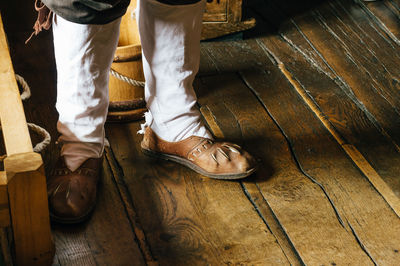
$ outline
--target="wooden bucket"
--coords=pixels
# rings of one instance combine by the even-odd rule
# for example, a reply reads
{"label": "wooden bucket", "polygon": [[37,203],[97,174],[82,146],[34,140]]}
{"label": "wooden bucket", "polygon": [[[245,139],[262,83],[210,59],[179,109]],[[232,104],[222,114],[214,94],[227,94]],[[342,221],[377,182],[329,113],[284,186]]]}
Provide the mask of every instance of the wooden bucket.
{"label": "wooden bucket", "polygon": [[142,119],[143,115],[146,110],[146,105],[144,99],[144,77],[142,64],[141,47],[138,30],[134,13],[136,5],[136,1],[131,1],[126,13],[122,18],[120,30],[120,35],[118,45],[111,68],[109,86],[109,96],[110,100],[109,111],[107,121],[112,122],[124,122]]}

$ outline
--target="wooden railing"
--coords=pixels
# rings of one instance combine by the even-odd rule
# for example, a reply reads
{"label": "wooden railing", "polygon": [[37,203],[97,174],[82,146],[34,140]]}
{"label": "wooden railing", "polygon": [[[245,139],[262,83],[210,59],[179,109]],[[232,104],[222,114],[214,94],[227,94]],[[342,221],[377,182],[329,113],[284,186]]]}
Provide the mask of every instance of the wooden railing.
{"label": "wooden railing", "polygon": [[14,253],[14,264],[19,265],[51,265],[55,250],[51,235],[44,169],[40,154],[33,152],[32,144],[27,125],[24,111],[14,73],[2,21],[0,16],[0,118],[7,156],[4,161],[4,172],[0,172],[0,228],[11,227],[13,238],[12,242]]}

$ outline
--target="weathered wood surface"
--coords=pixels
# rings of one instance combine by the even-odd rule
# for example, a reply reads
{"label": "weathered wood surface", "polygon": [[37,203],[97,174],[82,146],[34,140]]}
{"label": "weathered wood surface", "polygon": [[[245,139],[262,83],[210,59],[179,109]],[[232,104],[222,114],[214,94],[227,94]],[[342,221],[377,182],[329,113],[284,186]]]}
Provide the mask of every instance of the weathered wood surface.
{"label": "weathered wood surface", "polygon": [[[346,25],[345,28],[329,30],[332,35],[343,36],[342,49],[333,48],[328,51],[325,46],[316,50],[320,40],[311,40],[305,35],[309,32],[315,31],[322,23],[309,23],[305,25],[304,19],[298,18],[282,26],[279,37],[264,38],[262,42],[271,55],[284,64],[289,73],[294,77],[301,87],[306,88],[307,92],[312,99],[325,114],[330,122],[340,134],[344,141],[355,146],[398,196],[400,196],[400,180],[398,176],[400,169],[400,158],[398,144],[388,133],[382,125],[387,125],[396,138],[398,137],[397,130],[399,130],[398,119],[397,109],[398,103],[396,103],[390,108],[391,112],[386,112],[385,109],[388,105],[386,100],[389,94],[395,99],[400,98],[396,88],[396,77],[399,73],[397,65],[389,58],[399,54],[398,46],[392,45],[384,49],[380,48],[386,43],[382,34],[370,34],[378,29],[373,20],[364,20],[369,17],[365,13],[354,18],[346,17],[345,14],[352,14],[357,12],[347,12],[343,9],[335,12],[345,17],[340,19],[332,14],[324,19],[332,25]],[[349,57],[357,57],[364,52],[363,58],[373,58],[368,62],[364,62],[354,65],[354,70],[346,69],[352,77],[362,79],[365,84],[372,80],[364,74],[363,68],[367,68],[374,72],[370,76],[380,80],[380,95],[370,96],[374,99],[369,105],[356,95],[358,88],[362,89],[362,85],[356,84],[356,88],[344,79],[342,74],[338,73],[330,64],[330,60],[342,59],[344,49]],[[382,115],[378,116],[370,110],[372,105],[375,110],[382,110]],[[356,40],[361,40],[365,47],[355,46]],[[325,9],[320,8],[317,10],[335,10],[331,5]],[[367,24],[371,29],[365,29],[357,35],[361,27],[367,28]],[[345,7],[349,10],[356,10],[357,6]],[[276,7],[272,12],[279,13],[281,8]],[[370,35],[364,36],[365,31]],[[284,11],[279,14],[285,16]],[[389,76],[389,72],[396,73]],[[354,47],[350,50],[345,47]],[[349,37],[350,33],[356,34]],[[315,34],[311,33],[315,36],[322,33]],[[329,51],[329,55],[325,56]]]}
{"label": "weathered wood surface", "polygon": [[365,106],[372,115],[379,121],[379,125],[398,146],[400,142],[400,118],[398,108],[400,104],[400,94],[398,88],[398,79],[400,72],[397,64],[400,57],[400,52],[396,43],[381,33],[379,28],[369,19],[368,15],[358,9],[358,12],[347,12],[355,7],[349,2],[337,1],[321,8],[310,16],[293,20],[302,32],[320,53],[322,57],[337,75],[341,76],[344,82],[350,87],[352,92]]}
{"label": "weathered wood surface", "polygon": [[[236,74],[222,74],[215,76],[202,78],[200,91],[209,92],[207,96],[199,99],[200,104],[208,107],[225,132],[233,132],[245,142],[245,146],[263,160],[263,165],[253,180],[244,181],[244,185],[259,210],[271,208],[280,226],[287,236],[302,264],[314,264],[329,265],[333,263],[340,265],[352,260],[356,264],[371,264],[370,260],[359,245],[353,235],[343,227],[342,222],[338,219],[336,211],[322,189],[298,169],[297,163],[291,152],[287,142],[277,126],[250,91]],[[274,84],[282,90],[288,89],[290,85],[275,71],[275,75],[271,73],[269,85]],[[260,211],[264,214],[269,215],[264,211]],[[257,200],[260,196],[262,200]]]}
{"label": "weathered wood surface", "polygon": [[[318,107],[324,114],[331,125],[338,134],[344,143],[351,144],[359,150],[370,164],[397,195],[400,196],[400,181],[398,177],[400,170],[400,154],[390,137],[382,131],[377,120],[369,113],[364,104],[357,99],[351,92],[350,87],[345,83],[341,82],[340,77],[328,69],[323,65],[317,63],[317,53],[311,49],[303,49],[301,54],[296,50],[306,46],[306,40],[297,32],[283,35],[289,42],[281,38],[271,38],[263,40],[262,45],[268,48],[272,56],[274,56],[283,63],[288,75],[294,77],[297,83],[299,89],[303,89],[307,95]],[[288,42],[296,43],[296,48]],[[284,47],[286,52],[283,53],[281,47]],[[296,63],[292,64],[294,58]],[[310,61],[316,63],[311,65]]]}
{"label": "weathered wood surface", "polygon": [[365,13],[367,13],[382,31],[386,33],[386,35],[399,45],[400,45],[400,28],[398,22],[400,15],[400,2],[397,0],[381,1],[377,1],[367,2],[360,0],[355,1],[361,6]]}
{"label": "weathered wood surface", "polygon": [[[391,237],[400,229],[399,219],[389,206],[347,157],[340,146],[306,105],[295,89],[283,89],[275,78],[274,69],[268,67],[274,60],[266,54],[262,57],[261,46],[257,52],[257,43],[253,41],[232,44],[229,48],[230,53],[219,53],[216,43],[209,51],[215,63],[221,69],[234,69],[241,72],[242,77],[258,96],[259,100],[264,104],[283,131],[292,145],[297,158],[302,169],[325,189],[343,222],[347,231],[354,232],[354,236],[361,242],[366,251],[373,260],[377,262],[393,263],[399,260],[399,255],[397,247],[399,243]],[[225,49],[224,44],[220,44],[220,49]],[[388,227],[395,231],[389,232]],[[301,123],[294,123],[294,121],[301,121]],[[282,78],[286,78],[282,73]]]}
{"label": "weathered wood surface", "polygon": [[135,134],[139,129],[139,123],[123,125],[108,125],[107,132],[111,147],[115,152],[116,160],[120,166],[123,180],[127,187],[134,206],[133,207],[143,229],[153,257],[161,265],[201,265],[208,264],[212,265],[231,264],[290,264],[273,236],[254,210],[252,205],[247,199],[238,182],[222,182],[217,180],[207,179],[183,167],[173,163],[153,160],[143,155],[140,149],[141,136]]}

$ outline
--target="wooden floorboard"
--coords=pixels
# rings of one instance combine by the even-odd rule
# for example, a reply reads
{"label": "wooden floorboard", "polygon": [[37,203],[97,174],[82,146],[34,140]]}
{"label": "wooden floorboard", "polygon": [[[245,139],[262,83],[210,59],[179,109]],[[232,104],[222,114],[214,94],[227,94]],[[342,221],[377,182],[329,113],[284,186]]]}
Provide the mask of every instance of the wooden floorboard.
{"label": "wooden floorboard", "polygon": [[[273,80],[273,69],[267,67],[273,62],[267,55],[263,58],[255,46],[247,46],[245,41],[229,47],[229,53],[217,53],[215,47],[209,50],[216,65],[223,69],[225,64],[230,68],[237,68],[246,82],[255,92],[285,133],[289,140],[303,170],[324,188],[338,212],[347,230],[354,234],[374,261],[378,262],[395,263],[399,259],[398,250],[399,242],[391,237],[400,227],[398,218],[390,207],[376,191],[354,165],[352,161],[348,158],[340,146],[320,122],[319,118],[315,116],[294,89],[288,90],[286,85],[283,89],[278,80]],[[263,67],[254,68],[261,61]],[[389,233],[388,228],[394,230]],[[249,68],[253,64],[253,69]]]}
{"label": "wooden floorboard", "polygon": [[[236,74],[221,74],[202,78],[199,95],[208,95],[199,98],[199,103],[211,110],[223,132],[230,132],[234,131],[243,138],[239,142],[244,142],[246,148],[262,159],[263,162],[259,171],[253,181],[245,181],[244,185],[262,213],[271,208],[281,227],[300,258],[300,262],[306,264],[320,264],[331,265],[335,263],[339,265],[350,260],[358,264],[368,265],[371,261],[361,248],[352,234],[343,227],[323,190],[299,170],[283,135],[254,96]],[[282,90],[291,87],[274,68],[276,75],[271,74],[268,85],[274,84]],[[239,124],[238,128],[233,126],[235,122]],[[278,95],[274,100],[278,100]],[[276,230],[278,235],[280,230]]]}
{"label": "wooden floorboard", "polygon": [[[367,14],[363,13],[357,16],[352,15],[357,13],[355,9],[362,12],[358,6],[344,6],[339,3],[336,11],[333,4],[318,9],[317,20],[309,22],[302,18],[295,19],[284,29],[292,29],[281,32],[281,38],[263,38],[265,45],[285,66],[288,70],[307,91],[341,135],[346,143],[350,143],[356,147],[398,196],[400,195],[399,163],[400,157],[397,139],[400,126],[398,122],[399,93],[397,87],[397,78],[400,73],[396,63],[391,57],[399,58],[400,48],[392,42],[390,47],[379,32],[374,21],[368,20]],[[329,33],[336,36],[335,39],[341,39],[341,46],[331,46],[328,50],[326,45],[318,43],[323,39],[317,39],[319,26],[324,23],[330,25],[321,28],[331,27]],[[338,60],[343,60],[344,54],[355,62],[354,69],[336,70],[346,64],[334,62]],[[368,85],[367,89],[357,82],[348,81],[347,78],[354,80],[361,80]],[[364,102],[367,94],[372,98],[370,103]],[[389,101],[393,102],[391,108],[387,111]],[[317,22],[322,20],[324,15],[326,22]],[[292,64],[293,58],[296,58],[296,64]],[[396,120],[390,119],[391,114]],[[365,47],[356,43],[361,42]],[[312,35],[311,40],[307,35]],[[328,65],[330,70],[325,70]],[[372,96],[372,92],[378,93]],[[377,110],[382,113],[378,115]]]}
{"label": "wooden floorboard", "polygon": [[311,15],[292,19],[296,26],[307,38],[336,73],[351,89],[354,94],[365,106],[378,122],[382,129],[399,145],[400,118],[398,109],[400,97],[397,78],[399,74],[398,61],[400,57],[400,52],[397,44],[383,34],[373,20],[357,6],[350,4],[350,2],[336,1],[320,8]]}
{"label": "wooden floorboard", "polygon": [[[340,80],[340,76],[338,76],[330,70],[324,69],[324,63],[313,58],[318,56],[318,52],[307,46],[307,40],[297,31],[285,34],[283,38],[264,38],[260,44],[267,48],[270,54],[282,63],[289,74],[295,78],[297,83],[301,87],[324,114],[331,124],[341,137],[345,143],[354,145],[391,188],[397,196],[400,196],[400,180],[397,176],[400,171],[400,155],[399,151],[391,138],[386,135],[379,126],[379,122],[369,113],[364,104],[357,99],[352,93],[348,85]],[[294,58],[296,63],[292,64]]]}
{"label": "wooden floorboard", "polygon": [[[284,65],[285,69],[294,77],[300,86],[306,88],[306,92],[324,113],[331,124],[343,138],[345,142],[355,146],[379,175],[389,185],[396,195],[400,197],[399,160],[399,147],[397,142],[399,125],[397,110],[399,105],[395,103],[391,107],[383,94],[388,95],[394,99],[398,99],[397,79],[399,71],[396,62],[391,58],[399,55],[399,48],[380,29],[379,23],[362,10],[361,6],[345,4],[339,5],[343,8],[338,12],[330,3],[326,9],[320,7],[311,15],[288,16],[287,14],[295,14],[295,5],[289,5],[290,1],[281,1],[279,5],[262,2],[257,3],[266,20],[271,13],[283,17],[285,22],[280,24],[275,20],[271,27],[279,28],[278,33],[262,39],[265,48],[271,56]],[[345,71],[351,78],[362,81],[362,84],[356,84],[356,91],[346,80],[342,73],[338,73],[331,62],[337,60],[351,61],[342,58],[360,58],[359,53],[364,58],[371,58],[369,62],[358,63],[348,67]],[[372,91],[376,88],[371,80],[371,75],[381,82],[377,95],[371,96],[371,102],[366,104],[364,99],[357,97],[355,93],[365,93],[369,87]],[[341,45],[336,45],[315,28],[327,28],[321,25],[328,22],[332,27],[329,32],[333,35],[342,37]],[[399,25],[399,18],[386,16],[386,24]],[[320,18],[323,10],[334,10],[329,14],[325,14],[325,22],[318,18],[311,22],[306,22],[312,17]],[[378,1],[367,5],[375,5],[390,4],[395,5],[394,1]],[[365,72],[357,67],[361,66],[370,70]],[[307,37],[307,33],[312,34],[314,40]],[[336,66],[343,67],[345,63],[337,63]],[[384,6],[385,13],[389,13],[388,7]],[[368,84],[367,89],[363,88],[364,83]],[[380,69],[381,73],[373,68]],[[325,46],[330,46],[329,51]]]}
{"label": "wooden floorboard", "polygon": [[[399,54],[398,44],[382,29],[383,25],[393,24],[398,26],[399,20],[396,16],[387,16],[386,24],[379,23],[373,15],[371,16],[363,6],[347,1],[326,1],[327,3],[306,14],[295,15],[297,6],[293,1],[286,0],[281,2],[273,1],[275,5],[259,1],[254,8],[258,8],[263,20],[268,20],[270,14],[282,17],[280,21],[268,21],[272,28],[277,28],[277,33],[283,37],[295,31],[299,31],[306,36],[310,45],[318,50],[322,58],[317,58],[315,62],[323,70],[327,69],[324,65],[318,63],[321,59],[329,64],[330,68],[335,71],[340,81],[351,88],[353,94],[363,103],[379,124],[383,131],[392,138],[398,150],[399,124],[398,102],[399,98],[398,81],[399,71],[397,65]],[[307,54],[307,48],[303,43],[292,43],[297,48],[305,48],[298,51],[303,52],[313,60],[315,53]],[[388,1],[376,1],[385,4],[395,3]],[[390,10],[386,8],[385,12],[389,14]]]}
{"label": "wooden floorboard", "polygon": [[399,25],[398,20],[400,20],[400,3],[398,0],[382,1],[364,2],[366,1],[357,0],[357,2],[362,8],[381,29],[398,45],[400,45],[400,29]]}
{"label": "wooden floorboard", "polygon": [[204,178],[194,172],[174,163],[154,160],[144,156],[140,150],[141,137],[135,133],[139,130],[139,122],[125,125],[107,125],[107,135],[116,158],[123,171],[123,178],[132,198],[135,210],[138,216],[155,260],[161,265],[210,265],[233,264],[289,264],[288,260],[280,247],[247,198],[238,182],[222,181]]}

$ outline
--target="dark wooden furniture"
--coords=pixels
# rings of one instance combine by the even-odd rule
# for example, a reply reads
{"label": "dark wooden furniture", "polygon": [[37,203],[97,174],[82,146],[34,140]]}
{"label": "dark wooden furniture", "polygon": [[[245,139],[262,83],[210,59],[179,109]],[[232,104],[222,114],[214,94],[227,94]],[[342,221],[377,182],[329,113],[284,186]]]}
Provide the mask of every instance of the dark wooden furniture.
{"label": "dark wooden furniture", "polygon": [[242,0],[214,0],[207,4],[206,9],[203,20],[203,24],[202,39],[207,39],[214,38],[244,30],[249,29],[255,26],[256,22],[254,18],[242,21]]}

